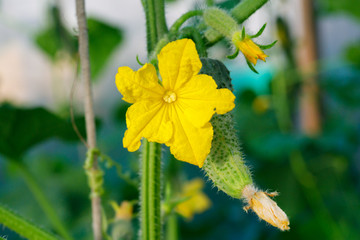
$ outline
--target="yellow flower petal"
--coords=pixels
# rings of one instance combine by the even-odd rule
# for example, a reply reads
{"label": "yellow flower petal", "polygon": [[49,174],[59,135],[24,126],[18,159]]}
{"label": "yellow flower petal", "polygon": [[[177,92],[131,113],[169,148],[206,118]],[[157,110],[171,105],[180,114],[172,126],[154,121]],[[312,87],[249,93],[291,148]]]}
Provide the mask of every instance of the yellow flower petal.
{"label": "yellow flower petal", "polygon": [[178,89],[200,71],[202,65],[197,52],[193,41],[189,39],[181,39],[168,44],[163,48],[158,56],[159,64],[159,71],[162,78],[162,82],[165,89],[177,90]]}
{"label": "yellow flower petal", "polygon": [[175,158],[181,161],[184,161],[197,166],[202,167],[206,158],[210,151],[213,134],[213,130],[212,126],[209,122],[202,127],[195,127],[192,122],[192,121],[188,119],[184,113],[181,108],[176,107],[176,103],[171,109],[170,116],[174,124],[174,133],[173,137],[170,141],[166,143],[170,148],[171,153],[173,154]]}
{"label": "yellow flower petal", "polygon": [[207,195],[202,192],[202,190],[204,186],[204,181],[200,178],[196,178],[186,183],[183,187],[182,194],[181,192],[181,197],[189,197],[189,199],[181,203],[176,206],[176,212],[177,212],[181,215],[189,220],[191,220],[196,213],[201,213],[208,209],[211,205],[211,202]]}
{"label": "yellow flower petal", "polygon": [[230,90],[226,89],[217,89],[217,86],[214,80],[210,76],[203,74],[194,76],[194,77],[180,89],[179,89],[177,93],[178,97],[178,105],[183,111],[186,116],[196,127],[200,127],[204,126],[208,122],[209,122],[214,113],[223,114],[232,110],[235,106],[234,102],[235,98],[234,94]]}
{"label": "yellow flower petal", "polygon": [[123,96],[123,100],[133,104],[137,101],[147,99],[151,99],[159,97],[163,94],[164,90],[160,84],[158,83],[158,79],[157,75],[156,70],[153,65],[149,64],[145,64],[142,68],[135,72],[128,67],[120,67],[116,76],[116,84],[119,91]]}
{"label": "yellow flower petal", "polygon": [[158,101],[154,103],[149,101],[141,101],[134,104],[127,110],[126,117],[126,121],[128,129],[125,133],[123,141],[123,146],[132,152],[138,150],[141,144],[140,140],[143,136],[152,142],[164,143],[170,140],[172,136],[173,132],[173,127],[171,121],[169,120],[168,109],[170,107],[161,101]]}
{"label": "yellow flower petal", "polygon": [[235,44],[242,53],[243,53],[247,60],[256,65],[257,61],[257,59],[262,59],[260,60],[266,61],[266,59],[264,58],[268,57],[259,47],[259,46],[254,43],[250,38],[246,38],[243,40],[238,40]]}

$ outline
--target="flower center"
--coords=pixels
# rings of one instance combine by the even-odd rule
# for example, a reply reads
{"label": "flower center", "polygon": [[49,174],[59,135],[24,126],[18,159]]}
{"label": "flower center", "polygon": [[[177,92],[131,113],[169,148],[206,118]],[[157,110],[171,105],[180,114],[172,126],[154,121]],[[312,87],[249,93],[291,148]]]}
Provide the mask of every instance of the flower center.
{"label": "flower center", "polygon": [[167,91],[163,97],[163,100],[168,103],[172,103],[172,102],[176,101],[177,97],[176,99],[176,95],[175,92],[171,91]]}

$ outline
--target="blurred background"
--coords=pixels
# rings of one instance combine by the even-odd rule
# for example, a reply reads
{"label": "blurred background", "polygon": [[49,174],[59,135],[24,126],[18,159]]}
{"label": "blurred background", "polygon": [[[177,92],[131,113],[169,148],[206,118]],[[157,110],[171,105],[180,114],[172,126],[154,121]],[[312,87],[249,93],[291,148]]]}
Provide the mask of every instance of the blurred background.
{"label": "blurred background", "polygon": [[[291,231],[282,232],[259,220],[255,214],[243,212],[241,201],[229,197],[216,189],[198,167],[173,160],[164,146],[164,180],[172,183],[171,188],[181,196],[193,195],[192,187],[200,199],[193,204],[203,204],[199,207],[184,206],[190,211],[186,214],[179,209],[179,239],[231,240],[236,239],[360,239],[360,89],[360,3],[356,0],[271,0],[244,23],[247,31],[255,33],[267,21],[267,27],[263,35],[257,39],[259,44],[267,44],[277,39],[275,47],[265,52],[269,56],[266,63],[260,62],[255,66],[260,74],[255,74],[248,68],[242,55],[231,61],[224,59],[231,51],[225,40],[209,48],[209,57],[223,59],[231,74],[236,97],[236,108],[233,112],[238,134],[247,163],[251,168],[255,182],[260,188],[279,191],[280,195],[276,199],[279,205],[289,216]],[[62,220],[75,239],[91,239],[89,192],[83,167],[86,150],[73,130],[70,118],[70,95],[78,70],[75,7],[74,1],[39,0],[35,1],[0,0],[0,204],[7,206],[28,219],[47,229],[57,232],[56,215]],[[111,202],[135,201],[138,197],[138,153],[130,154],[122,146],[122,138],[126,128],[124,116],[128,105],[122,101],[114,82],[117,68],[125,65],[138,70],[137,55],[141,62],[146,62],[145,19],[140,1],[86,0],[88,18],[91,62],[99,148],[112,159],[112,166],[103,161],[102,168],[106,170],[103,201],[104,211],[109,219],[109,235],[120,229],[116,223],[116,207]],[[166,13],[169,27],[181,15],[190,9],[203,9],[211,1],[169,0],[166,4]],[[75,85],[72,100],[76,122],[81,133],[85,136],[82,114],[82,88],[80,82]],[[0,227],[0,235],[12,240],[21,238],[7,228]],[[135,203],[131,230],[136,238],[138,208]],[[240,1],[213,1],[222,8],[229,9]],[[49,210],[48,203],[55,211]]]}

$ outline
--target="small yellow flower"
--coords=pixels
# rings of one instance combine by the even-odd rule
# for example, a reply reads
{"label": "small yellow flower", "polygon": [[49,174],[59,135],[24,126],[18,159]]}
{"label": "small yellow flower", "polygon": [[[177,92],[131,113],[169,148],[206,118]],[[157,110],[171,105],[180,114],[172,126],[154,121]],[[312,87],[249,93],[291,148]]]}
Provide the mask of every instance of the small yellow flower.
{"label": "small yellow flower", "polygon": [[116,84],[118,89],[123,96],[123,100],[133,104],[126,113],[127,130],[123,140],[123,146],[130,151],[137,151],[141,144],[140,140],[143,136],[151,142],[165,143],[170,149],[171,153],[178,159],[201,167],[210,151],[213,134],[212,126],[209,121],[214,113],[223,114],[233,109],[235,96],[227,89],[217,89],[216,83],[210,76],[203,74],[198,74],[202,66],[193,41],[189,39],[183,39],[169,43],[163,48],[158,56],[160,74],[163,81],[159,81],[154,65],[146,64],[136,72],[128,67],[120,67],[116,76]]}
{"label": "small yellow flower", "polygon": [[181,195],[182,198],[190,198],[185,201],[177,205],[175,209],[177,213],[178,213],[188,220],[191,220],[196,213],[201,213],[205,211],[211,206],[211,202],[207,195],[202,192],[203,186],[204,188],[204,183],[202,179],[198,178],[186,183],[183,188]]}
{"label": "small yellow flower", "polygon": [[255,113],[256,112],[258,114],[262,114],[266,112],[270,107],[270,100],[269,96],[257,96],[252,103],[252,107]]}
{"label": "small yellow flower", "polygon": [[109,203],[112,205],[112,206],[115,212],[115,219],[118,220],[131,220],[133,215],[133,204],[127,201],[123,201],[120,206],[115,202],[113,201]]}
{"label": "small yellow flower", "polygon": [[240,32],[235,33],[239,36],[234,36],[233,39],[234,44],[236,48],[237,48],[243,53],[247,60],[251,62],[252,64],[256,65],[258,59],[259,59],[265,62],[267,60],[264,58],[268,57],[260,48],[260,47],[253,42],[251,38],[246,36],[243,40],[241,37],[240,37]]}
{"label": "small yellow flower", "polygon": [[268,197],[273,197],[277,195],[277,192],[269,193],[260,191],[250,184],[245,187],[243,191],[243,197],[248,204],[244,209],[246,211],[252,209],[259,217],[267,222],[283,231],[290,229],[289,224],[290,224],[287,216],[283,210],[279,208],[275,201]]}

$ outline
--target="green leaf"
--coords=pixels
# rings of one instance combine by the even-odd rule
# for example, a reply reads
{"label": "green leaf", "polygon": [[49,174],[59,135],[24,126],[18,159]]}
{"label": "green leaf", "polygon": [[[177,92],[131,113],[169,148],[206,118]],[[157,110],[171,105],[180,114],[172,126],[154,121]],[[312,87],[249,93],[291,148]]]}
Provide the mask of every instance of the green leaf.
{"label": "green leaf", "polygon": [[347,61],[351,63],[358,68],[360,68],[360,41],[356,43],[353,43],[348,46],[347,47],[345,51],[345,57]]}
{"label": "green leaf", "polygon": [[360,5],[358,1],[350,0],[340,0],[342,1],[336,0],[321,0],[320,3],[322,4],[322,8],[320,8],[330,13],[345,13],[343,12],[350,14],[358,20],[360,20]]}
{"label": "green leaf", "polygon": [[89,18],[87,24],[88,22],[89,36],[89,46],[91,70],[91,75],[93,80],[96,80],[96,78],[99,74],[108,61],[111,55],[119,44],[123,41],[123,35],[122,31],[118,28],[109,24],[94,18]]}
{"label": "green leaf", "polygon": [[59,51],[63,51],[67,52],[71,55],[74,56],[77,51],[77,40],[74,35],[71,34],[65,27],[62,21],[60,13],[59,8],[55,7],[51,7],[49,10],[49,18],[47,26],[35,36],[35,42],[38,47],[54,61]]}
{"label": "green leaf", "polygon": [[[79,140],[78,136],[75,133],[70,122],[62,119],[54,114],[45,109],[40,107],[36,108],[18,108],[8,104],[0,105],[0,153],[12,159],[17,159],[33,146],[50,138],[55,137],[59,138],[65,141],[75,141]],[[77,120],[77,125],[82,135],[85,136],[84,121]]]}

